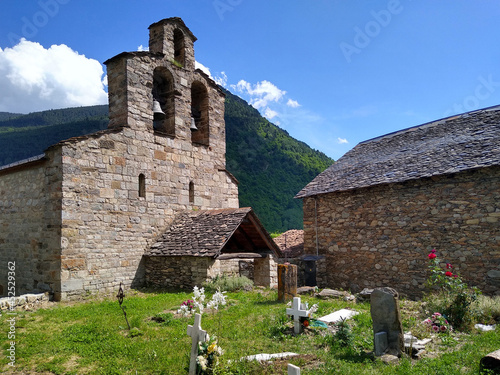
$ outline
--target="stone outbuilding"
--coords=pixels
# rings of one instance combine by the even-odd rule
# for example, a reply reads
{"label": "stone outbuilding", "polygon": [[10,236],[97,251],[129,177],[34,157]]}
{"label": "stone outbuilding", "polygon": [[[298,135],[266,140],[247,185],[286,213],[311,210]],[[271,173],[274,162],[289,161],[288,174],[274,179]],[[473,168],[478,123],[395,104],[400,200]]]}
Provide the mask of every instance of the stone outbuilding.
{"label": "stone outbuilding", "polygon": [[[109,102],[109,129],[86,136],[68,139],[48,148],[43,155],[0,168],[0,262],[5,265],[15,263],[15,295],[37,290],[50,292],[56,300],[98,291],[113,292],[121,282],[126,286],[143,286],[146,280],[144,256],[172,224],[180,212],[234,209],[239,209],[237,180],[226,170],[226,138],[224,116],[224,93],[206,74],[195,68],[194,45],[196,38],[180,18],[168,18],[149,26],[149,51],[121,53],[105,62],[107,66]],[[0,267],[0,294],[7,295],[8,267]],[[264,242],[271,254],[274,247],[263,229],[259,227]],[[247,211],[247,217],[254,218],[254,214]],[[256,243],[256,248],[262,251],[261,243]],[[182,279],[178,286],[188,285]],[[168,286],[175,287],[176,278]]]}
{"label": "stone outbuilding", "polygon": [[146,281],[147,285],[166,287],[173,286],[187,288],[191,288],[217,276],[222,274],[247,276],[254,281],[254,285],[276,287],[277,260],[281,255],[280,249],[273,241],[260,222],[251,208],[189,211],[184,211],[177,215],[168,230],[154,243],[146,254]]}
{"label": "stone outbuilding", "polygon": [[366,287],[393,287],[403,295],[418,296],[422,294],[427,277],[428,253],[435,248],[441,261],[452,265],[468,284],[478,286],[485,294],[500,294],[500,105],[459,115],[388,134],[360,143],[307,185],[296,197],[303,199],[304,215],[304,252],[326,256],[318,262],[318,285],[343,288],[356,292]]}

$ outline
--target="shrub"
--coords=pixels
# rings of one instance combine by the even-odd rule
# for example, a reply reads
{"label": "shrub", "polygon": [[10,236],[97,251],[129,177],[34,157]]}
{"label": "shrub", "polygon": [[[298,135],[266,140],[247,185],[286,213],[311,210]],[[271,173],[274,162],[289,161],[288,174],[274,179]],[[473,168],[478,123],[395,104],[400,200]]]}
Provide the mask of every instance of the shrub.
{"label": "shrub", "polygon": [[253,287],[253,281],[248,278],[244,276],[231,276],[223,275],[221,276],[217,275],[216,277],[207,282],[203,283],[204,288],[208,291],[214,293],[218,290],[222,290],[230,292],[238,291],[247,287]]}
{"label": "shrub", "polygon": [[466,330],[471,328],[474,320],[474,304],[481,292],[475,287],[470,287],[463,281],[459,275],[453,273],[453,267],[450,263],[446,263],[446,268],[442,269],[439,259],[434,248],[428,256],[430,263],[429,267],[430,275],[427,281],[427,286],[431,289],[431,293],[437,291],[438,297],[432,296],[427,297],[431,306],[434,307],[434,311],[438,311],[443,314],[454,328],[458,330]]}

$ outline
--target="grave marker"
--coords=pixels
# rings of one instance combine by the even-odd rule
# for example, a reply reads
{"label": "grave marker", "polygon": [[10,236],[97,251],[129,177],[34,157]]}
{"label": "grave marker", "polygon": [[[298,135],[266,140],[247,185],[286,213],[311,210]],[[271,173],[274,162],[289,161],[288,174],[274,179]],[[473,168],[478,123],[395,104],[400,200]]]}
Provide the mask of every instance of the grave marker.
{"label": "grave marker", "polygon": [[288,364],[288,375],[300,375],[300,368],[294,365],[290,364]]}
{"label": "grave marker", "polygon": [[201,328],[201,314],[195,314],[195,320],[193,326],[188,325],[187,330],[187,334],[192,337],[192,343],[190,360],[189,375],[196,375],[196,359],[198,355],[198,346],[199,342],[206,342],[206,331]]}
{"label": "grave marker", "polygon": [[298,334],[302,332],[302,325],[300,322],[300,318],[303,317],[308,317],[309,313],[308,311],[302,303],[301,305],[301,301],[300,297],[294,297],[293,300],[292,304],[292,308],[288,308],[286,309],[286,313],[287,315],[291,315],[293,316],[294,324],[294,334]]}
{"label": "grave marker", "polygon": [[376,288],[371,294],[370,300],[371,304],[371,313],[373,324],[374,339],[375,351],[377,355],[382,355],[379,353],[384,345],[384,334],[375,336],[382,332],[386,332],[387,342],[387,352],[392,355],[399,357],[404,350],[404,342],[403,333],[398,301],[398,293],[395,289],[384,287],[386,288]]}
{"label": "grave marker", "polygon": [[278,286],[278,301],[285,302],[291,299],[297,295],[297,266],[289,264],[278,264],[277,268]]}

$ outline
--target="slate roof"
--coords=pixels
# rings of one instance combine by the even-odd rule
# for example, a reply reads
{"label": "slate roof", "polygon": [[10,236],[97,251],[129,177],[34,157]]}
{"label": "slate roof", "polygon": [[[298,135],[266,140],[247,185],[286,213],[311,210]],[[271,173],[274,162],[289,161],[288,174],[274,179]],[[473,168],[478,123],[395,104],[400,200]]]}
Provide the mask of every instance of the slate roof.
{"label": "slate roof", "polygon": [[296,195],[296,199],[315,195],[367,187],[375,185],[401,182],[409,180],[447,174],[496,165],[500,165],[500,105],[451,117],[417,126],[361,142],[318,176]]}
{"label": "slate roof", "polygon": [[263,227],[251,208],[234,208],[230,209],[204,210],[195,211],[187,210],[182,212],[175,217],[173,222],[167,230],[149,249],[147,256],[185,256],[218,257],[221,253],[262,252],[272,251],[276,256],[281,256],[281,251]]}

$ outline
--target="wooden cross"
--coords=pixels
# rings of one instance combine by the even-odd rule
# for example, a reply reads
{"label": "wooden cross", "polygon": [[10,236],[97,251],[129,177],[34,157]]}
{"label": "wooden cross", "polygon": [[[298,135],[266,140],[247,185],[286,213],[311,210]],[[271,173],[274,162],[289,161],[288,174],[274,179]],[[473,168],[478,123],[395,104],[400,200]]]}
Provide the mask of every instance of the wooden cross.
{"label": "wooden cross", "polygon": [[195,320],[193,326],[188,325],[187,330],[187,334],[191,336],[192,338],[191,356],[190,359],[189,375],[196,375],[196,359],[198,355],[198,346],[199,342],[206,342],[206,331],[201,329],[201,314],[195,314]]}
{"label": "wooden cross", "polygon": [[300,322],[300,317],[307,317],[309,314],[307,310],[301,305],[301,301],[300,297],[294,297],[293,299],[292,308],[288,308],[286,309],[286,313],[287,315],[291,315],[293,316],[294,324],[294,334],[298,334],[302,332],[302,326]]}

